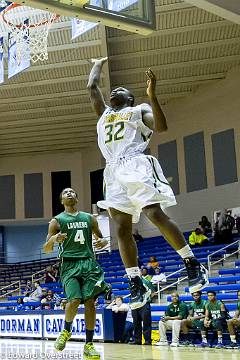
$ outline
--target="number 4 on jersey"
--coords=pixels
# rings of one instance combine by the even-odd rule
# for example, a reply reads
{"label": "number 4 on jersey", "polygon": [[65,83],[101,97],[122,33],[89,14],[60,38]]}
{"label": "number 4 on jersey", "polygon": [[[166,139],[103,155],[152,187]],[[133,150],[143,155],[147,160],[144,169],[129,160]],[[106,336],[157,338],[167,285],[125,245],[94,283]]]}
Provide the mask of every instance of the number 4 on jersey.
{"label": "number 4 on jersey", "polygon": [[85,244],[85,240],[83,232],[83,230],[77,230],[74,240],[74,242],[80,242],[80,244]]}

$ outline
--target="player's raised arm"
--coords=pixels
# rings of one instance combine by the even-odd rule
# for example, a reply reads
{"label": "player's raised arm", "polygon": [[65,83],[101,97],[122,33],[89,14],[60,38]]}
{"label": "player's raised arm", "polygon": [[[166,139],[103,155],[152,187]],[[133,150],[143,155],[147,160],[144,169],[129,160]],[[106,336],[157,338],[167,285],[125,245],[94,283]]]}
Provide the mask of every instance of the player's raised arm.
{"label": "player's raised arm", "polygon": [[65,239],[68,236],[66,235],[68,234],[59,232],[59,225],[56,219],[52,219],[49,224],[48,233],[45,244],[44,243],[43,248],[45,253],[49,253],[53,251],[54,245],[56,243],[62,243]]}
{"label": "player's raised arm", "polygon": [[159,133],[166,131],[168,129],[165,116],[162,111],[160,105],[158,101],[155,93],[156,87],[156,77],[150,68],[146,71],[147,79],[148,77],[147,84],[147,95],[148,95],[151,106],[151,107],[147,104],[143,104],[142,107],[143,121],[150,129]]}
{"label": "player's raised arm", "polygon": [[101,72],[103,65],[107,60],[107,57],[99,59],[93,59],[90,61],[94,64],[89,76],[89,78],[87,88],[89,92],[91,101],[94,109],[98,116],[100,117],[106,109],[106,105],[101,91],[99,87],[100,77]]}

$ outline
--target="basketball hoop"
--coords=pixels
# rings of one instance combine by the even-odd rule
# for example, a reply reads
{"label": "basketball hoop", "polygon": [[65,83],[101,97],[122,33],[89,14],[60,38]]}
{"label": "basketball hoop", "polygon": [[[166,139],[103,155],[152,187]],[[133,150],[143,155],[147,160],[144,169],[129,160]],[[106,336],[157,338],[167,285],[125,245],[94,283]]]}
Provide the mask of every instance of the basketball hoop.
{"label": "basketball hoop", "polygon": [[20,60],[25,57],[29,57],[29,50],[30,52],[30,58],[33,63],[40,61],[44,61],[48,59],[47,42],[49,30],[53,22],[57,20],[61,15],[54,14],[41,10],[36,10],[30,7],[19,5],[21,4],[11,3],[2,13],[2,17],[8,28],[10,33],[16,42],[17,56]]}

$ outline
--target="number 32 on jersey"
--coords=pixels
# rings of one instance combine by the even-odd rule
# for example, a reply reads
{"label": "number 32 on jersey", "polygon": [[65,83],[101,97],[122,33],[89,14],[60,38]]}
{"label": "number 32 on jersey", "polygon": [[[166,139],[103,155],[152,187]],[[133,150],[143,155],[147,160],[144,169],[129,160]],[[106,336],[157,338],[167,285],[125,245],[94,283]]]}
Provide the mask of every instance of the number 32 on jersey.
{"label": "number 32 on jersey", "polygon": [[124,137],[125,124],[124,121],[119,121],[121,122],[112,123],[105,125],[105,144],[109,143],[113,141],[118,141],[123,139]]}

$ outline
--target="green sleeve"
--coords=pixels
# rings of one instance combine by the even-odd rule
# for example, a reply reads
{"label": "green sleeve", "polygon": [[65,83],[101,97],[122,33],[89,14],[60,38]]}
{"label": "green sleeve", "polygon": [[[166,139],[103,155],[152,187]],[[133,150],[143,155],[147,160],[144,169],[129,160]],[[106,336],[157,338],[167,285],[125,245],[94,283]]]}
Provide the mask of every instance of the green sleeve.
{"label": "green sleeve", "polygon": [[240,311],[240,302],[238,302],[237,305],[237,310]]}
{"label": "green sleeve", "polygon": [[166,317],[167,316],[171,316],[171,311],[170,306],[169,304],[165,312]]}
{"label": "green sleeve", "polygon": [[181,303],[179,307],[180,311],[179,312],[179,316],[183,317],[181,318],[184,319],[187,317],[188,313],[188,308],[186,304],[185,303]]}

